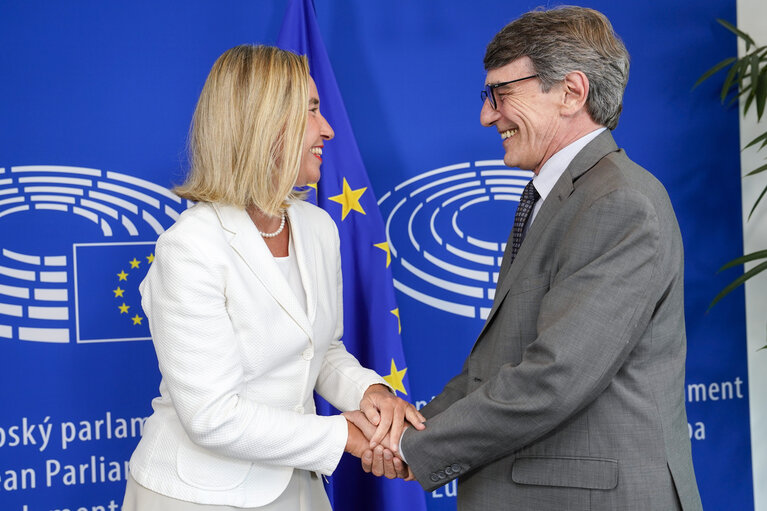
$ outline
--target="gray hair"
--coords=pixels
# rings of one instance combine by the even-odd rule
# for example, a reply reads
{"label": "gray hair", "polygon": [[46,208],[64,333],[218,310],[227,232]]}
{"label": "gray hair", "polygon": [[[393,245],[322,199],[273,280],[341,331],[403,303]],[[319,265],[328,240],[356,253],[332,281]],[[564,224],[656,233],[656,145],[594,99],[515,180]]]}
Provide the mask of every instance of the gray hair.
{"label": "gray hair", "polygon": [[572,6],[566,6],[548,10],[537,10],[526,13],[510,23],[497,33],[488,45],[484,59],[485,70],[500,68],[526,55],[530,59],[539,78],[543,92],[548,92],[552,86],[562,81],[569,72],[581,70],[589,79],[589,90],[586,102],[586,110],[595,122],[612,130],[616,127],[622,108],[622,98],[628,80],[629,64],[629,54],[607,18],[601,13],[592,9]]}

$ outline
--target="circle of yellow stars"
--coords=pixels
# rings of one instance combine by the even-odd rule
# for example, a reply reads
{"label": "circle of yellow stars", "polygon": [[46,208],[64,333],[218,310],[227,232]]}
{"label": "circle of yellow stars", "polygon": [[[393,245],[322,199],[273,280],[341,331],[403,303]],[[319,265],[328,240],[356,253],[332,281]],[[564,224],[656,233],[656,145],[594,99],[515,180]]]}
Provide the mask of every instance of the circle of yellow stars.
{"label": "circle of yellow stars", "polygon": [[[124,298],[125,289],[122,289],[119,284],[120,281],[128,281],[129,273],[127,273],[122,268],[120,273],[116,274],[118,278],[118,284],[117,288],[112,290],[114,294],[114,298]],[[124,301],[117,307],[121,314],[129,314],[130,305],[127,305]],[[130,269],[139,269],[142,262],[134,257],[133,260],[129,261]],[[141,325],[144,318],[137,313],[131,318],[133,325]],[[151,264],[154,260],[154,254],[150,253],[146,258],[147,264]]]}

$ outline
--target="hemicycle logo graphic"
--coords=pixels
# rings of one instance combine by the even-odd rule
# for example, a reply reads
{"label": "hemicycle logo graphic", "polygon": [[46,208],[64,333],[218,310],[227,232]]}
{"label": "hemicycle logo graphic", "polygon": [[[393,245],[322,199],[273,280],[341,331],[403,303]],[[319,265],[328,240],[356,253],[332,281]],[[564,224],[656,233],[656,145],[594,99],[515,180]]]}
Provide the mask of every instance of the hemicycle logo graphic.
{"label": "hemicycle logo graphic", "polygon": [[180,213],[191,205],[162,186],[122,173],[79,167],[38,165],[0,168],[0,335],[0,339],[54,343],[78,343],[149,339],[149,330],[142,311],[137,287],[154,259],[154,244],[158,236],[177,219]]}
{"label": "hemicycle logo graphic", "polygon": [[524,187],[533,176],[532,172],[507,168],[499,159],[455,164],[424,172],[397,185],[381,197],[379,205],[386,222],[386,235],[392,257],[395,288],[412,298],[432,307],[464,317],[486,319],[491,308],[502,257],[513,222],[514,214]]}

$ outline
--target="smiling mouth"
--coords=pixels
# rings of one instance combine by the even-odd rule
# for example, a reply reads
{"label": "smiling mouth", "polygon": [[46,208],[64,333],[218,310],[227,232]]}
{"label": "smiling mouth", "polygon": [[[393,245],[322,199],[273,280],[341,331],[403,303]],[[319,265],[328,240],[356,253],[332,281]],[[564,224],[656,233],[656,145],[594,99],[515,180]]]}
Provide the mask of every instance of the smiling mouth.
{"label": "smiling mouth", "polygon": [[310,153],[314,155],[316,157],[321,161],[322,161],[322,154],[323,150],[322,147],[316,146],[318,147],[313,147],[310,149]]}
{"label": "smiling mouth", "polygon": [[517,134],[518,130],[517,128],[514,128],[510,129],[500,133],[501,136],[504,141],[507,139],[512,137]]}

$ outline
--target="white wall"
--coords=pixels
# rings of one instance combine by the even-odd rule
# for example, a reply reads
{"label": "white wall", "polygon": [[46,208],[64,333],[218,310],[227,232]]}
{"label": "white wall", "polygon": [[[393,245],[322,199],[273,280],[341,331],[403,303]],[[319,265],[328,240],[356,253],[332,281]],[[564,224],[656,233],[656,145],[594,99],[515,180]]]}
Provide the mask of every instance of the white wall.
{"label": "white wall", "polygon": [[[756,351],[767,343],[767,271],[746,283],[746,301],[750,410],[755,507],[755,511],[767,511],[767,350]],[[743,201],[744,253],[767,249],[767,196],[765,196],[752,217],[747,221],[748,214],[758,196],[767,184],[767,173],[742,179]],[[753,37],[758,46],[767,44],[767,2],[763,0],[737,0],[737,26]],[[767,129],[767,113],[757,127],[755,109],[753,105],[747,118],[741,119],[740,134],[741,148]],[[767,148],[758,153],[753,147],[742,153],[741,168],[744,174],[766,163]],[[739,54],[744,55],[745,46],[740,44]]]}

